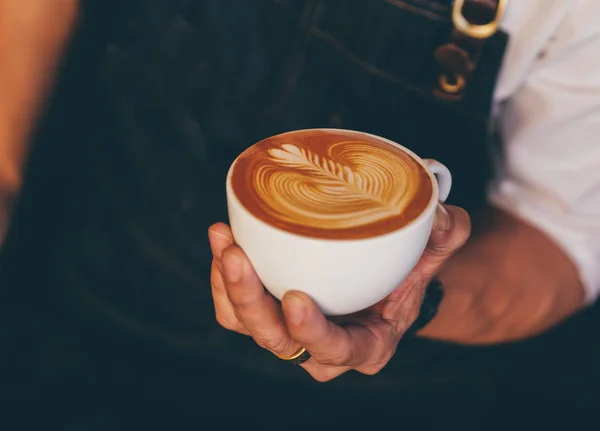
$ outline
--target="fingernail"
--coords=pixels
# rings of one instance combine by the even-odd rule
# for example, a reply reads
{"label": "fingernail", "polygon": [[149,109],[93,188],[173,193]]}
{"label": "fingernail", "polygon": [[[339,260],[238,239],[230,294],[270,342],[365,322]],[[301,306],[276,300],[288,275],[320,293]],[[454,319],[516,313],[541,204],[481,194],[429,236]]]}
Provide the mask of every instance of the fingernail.
{"label": "fingernail", "polygon": [[436,210],[433,226],[433,231],[442,231],[444,232],[450,230],[450,216],[447,210],[442,204],[438,204]]}
{"label": "fingernail", "polygon": [[231,283],[235,283],[239,281],[241,277],[242,273],[242,263],[241,259],[237,256],[233,254],[229,253],[225,253],[223,257],[224,274],[226,281]]}
{"label": "fingernail", "polygon": [[221,241],[225,240],[229,241],[230,240],[229,236],[220,232],[213,230],[209,230],[208,232],[209,238],[210,240]]}
{"label": "fingernail", "polygon": [[208,232],[209,242],[212,254],[215,258],[219,259],[222,257],[221,254],[224,244],[225,240],[229,239],[223,234],[217,231],[209,230]]}
{"label": "fingernail", "polygon": [[291,324],[297,325],[301,324],[304,319],[306,312],[306,307],[303,300],[294,293],[288,293],[284,299],[285,314]]}

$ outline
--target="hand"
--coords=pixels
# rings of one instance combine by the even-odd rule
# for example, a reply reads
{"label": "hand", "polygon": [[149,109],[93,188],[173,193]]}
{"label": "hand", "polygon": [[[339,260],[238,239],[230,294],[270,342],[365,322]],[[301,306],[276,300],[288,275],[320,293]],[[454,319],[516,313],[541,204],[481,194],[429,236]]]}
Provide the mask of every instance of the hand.
{"label": "hand", "polygon": [[222,222],[209,227],[209,238],[213,255],[211,278],[212,293],[218,322],[227,329],[251,336],[258,345],[280,356],[292,355],[302,346],[313,356],[301,366],[315,379],[324,382],[332,379],[351,369],[371,375],[380,371],[394,355],[398,343],[404,333],[417,318],[426,287],[441,267],[467,240],[470,234],[470,218],[465,211],[457,207],[439,205],[431,236],[425,251],[413,271],[388,297],[366,310],[343,318],[343,326],[327,319],[310,297],[300,292],[288,292],[280,303],[265,290],[243,251],[235,245],[230,228]]}

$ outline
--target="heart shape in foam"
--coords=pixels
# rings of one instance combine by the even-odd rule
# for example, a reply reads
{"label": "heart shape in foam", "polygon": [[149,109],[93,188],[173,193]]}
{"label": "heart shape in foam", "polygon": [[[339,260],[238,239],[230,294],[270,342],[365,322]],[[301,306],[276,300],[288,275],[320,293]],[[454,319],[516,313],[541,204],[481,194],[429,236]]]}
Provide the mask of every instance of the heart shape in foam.
{"label": "heart shape in foam", "polygon": [[406,153],[401,157],[397,152],[360,142],[338,142],[329,147],[326,154],[320,155],[309,149],[290,144],[283,144],[279,147],[269,149],[269,160],[256,171],[255,186],[265,204],[280,217],[292,223],[332,229],[346,229],[401,216],[419,189],[418,171],[419,167]]}

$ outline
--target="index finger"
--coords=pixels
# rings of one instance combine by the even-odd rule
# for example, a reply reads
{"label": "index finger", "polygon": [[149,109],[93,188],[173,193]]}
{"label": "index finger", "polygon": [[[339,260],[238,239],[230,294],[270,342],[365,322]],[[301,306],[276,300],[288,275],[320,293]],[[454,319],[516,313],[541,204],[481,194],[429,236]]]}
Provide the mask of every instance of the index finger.
{"label": "index finger", "polygon": [[261,346],[280,356],[289,356],[299,349],[289,335],[284,323],[278,303],[264,288],[244,252],[238,246],[231,246],[223,252],[223,261],[225,281],[225,290],[236,316],[257,343]]}

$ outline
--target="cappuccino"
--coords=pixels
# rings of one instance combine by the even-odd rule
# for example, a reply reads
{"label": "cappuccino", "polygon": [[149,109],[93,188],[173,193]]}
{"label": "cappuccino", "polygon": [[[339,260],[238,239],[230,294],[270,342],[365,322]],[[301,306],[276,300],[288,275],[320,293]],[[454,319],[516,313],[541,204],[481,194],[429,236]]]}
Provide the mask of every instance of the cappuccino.
{"label": "cappuccino", "polygon": [[358,132],[331,130],[305,130],[286,133],[263,140],[243,152],[236,161],[231,174],[232,191],[245,209],[261,221],[285,231],[304,236],[328,239],[362,239],[383,235],[404,227],[420,216],[430,204],[434,191],[433,185],[426,169],[408,153],[380,138]]}

